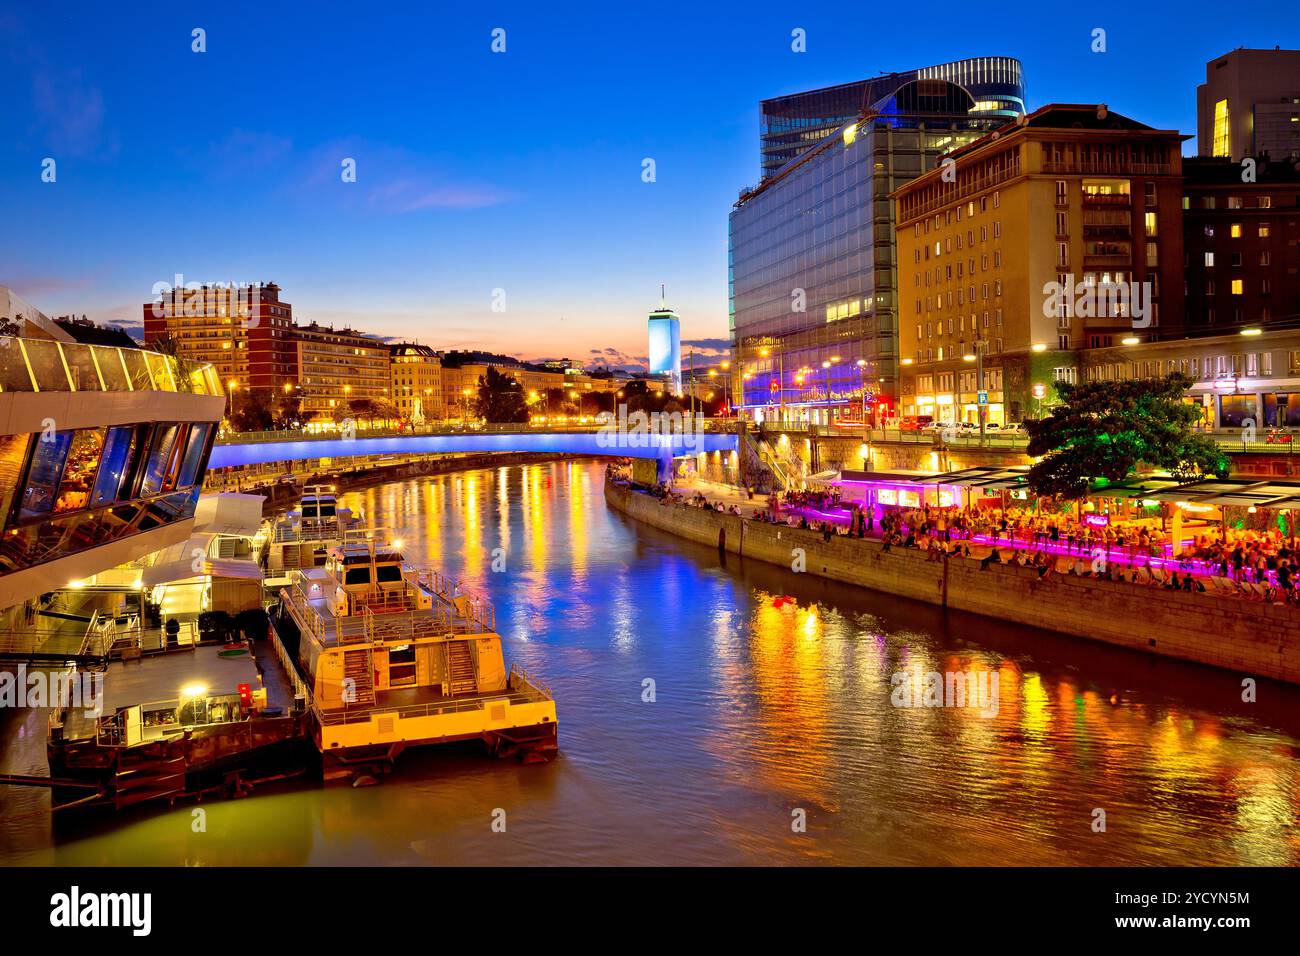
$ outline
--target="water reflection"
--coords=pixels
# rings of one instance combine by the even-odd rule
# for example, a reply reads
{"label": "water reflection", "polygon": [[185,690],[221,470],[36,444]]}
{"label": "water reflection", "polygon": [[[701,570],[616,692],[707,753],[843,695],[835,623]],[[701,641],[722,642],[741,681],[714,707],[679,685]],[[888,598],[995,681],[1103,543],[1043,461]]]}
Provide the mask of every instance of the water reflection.
{"label": "water reflection", "polygon": [[[423,478],[346,494],[378,524],[401,530],[412,559],[438,565],[494,599],[509,657],[546,678],[560,703],[561,757],[541,768],[488,761],[471,750],[407,755],[398,778],[358,791],[291,787],[234,803],[208,805],[209,833],[191,835],[189,808],[141,813],[100,829],[64,828],[56,836],[40,816],[8,822],[18,796],[0,787],[0,859],[33,862],[265,863],[545,863],[1214,864],[1294,864],[1300,856],[1297,688],[1263,684],[1258,705],[1241,702],[1240,677],[975,618],[745,562],[632,525],[602,502],[600,465],[565,462]],[[890,678],[899,671],[997,673],[996,715],[972,707],[893,707]],[[508,834],[492,834],[488,824],[494,808],[507,810]],[[1106,833],[1092,832],[1095,809],[1106,811]],[[807,833],[793,832],[791,822],[806,813]]]}

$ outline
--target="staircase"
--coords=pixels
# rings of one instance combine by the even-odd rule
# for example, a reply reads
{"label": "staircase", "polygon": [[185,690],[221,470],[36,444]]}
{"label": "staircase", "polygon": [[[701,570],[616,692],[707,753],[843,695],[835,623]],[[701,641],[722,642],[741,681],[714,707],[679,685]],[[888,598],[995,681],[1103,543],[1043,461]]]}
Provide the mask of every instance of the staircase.
{"label": "staircase", "polygon": [[373,661],[370,646],[344,651],[344,680],[352,680],[355,694],[352,700],[345,700],[345,706],[372,706],[375,702],[373,676]]}
{"label": "staircase", "polygon": [[477,683],[473,662],[467,642],[460,640],[448,641],[448,667],[450,691],[453,696],[464,694],[472,694],[477,692]]}
{"label": "staircase", "polygon": [[150,800],[170,797],[185,791],[186,762],[183,756],[158,758],[137,758],[124,765],[120,765],[113,776],[113,799],[117,809]]}

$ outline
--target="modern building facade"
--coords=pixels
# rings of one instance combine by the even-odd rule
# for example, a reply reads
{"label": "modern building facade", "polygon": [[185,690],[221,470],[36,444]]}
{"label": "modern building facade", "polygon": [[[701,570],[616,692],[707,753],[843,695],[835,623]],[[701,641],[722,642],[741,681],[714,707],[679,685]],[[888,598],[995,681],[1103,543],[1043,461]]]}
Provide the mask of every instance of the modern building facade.
{"label": "modern building facade", "polygon": [[653,376],[659,376],[675,396],[681,394],[682,386],[680,333],[680,321],[676,313],[661,303],[661,307],[648,315],[648,371]]}
{"label": "modern building facade", "polygon": [[189,362],[214,366],[228,391],[270,391],[298,383],[297,349],[293,339],[293,305],[280,299],[280,289],[274,282],[241,286],[212,284],[168,290],[142,306],[146,344],[170,339],[178,356]]}
{"label": "modern building facade", "polygon": [[1290,162],[1258,161],[1253,182],[1243,182],[1241,164],[1229,158],[1188,158],[1184,160],[1183,211],[1185,255],[1186,323],[1190,335],[1202,335],[1254,326],[1300,325],[1300,173]]}
{"label": "modern building facade", "polygon": [[[1203,426],[1220,430],[1254,429],[1254,440],[1268,441],[1268,428],[1300,428],[1300,328],[1271,332],[1248,328],[1242,332],[1088,350],[1080,352],[1080,376],[1083,381],[1103,382],[1159,377],[1178,371],[1194,380],[1188,399],[1201,407]],[[1290,450],[1288,441],[1280,450]]]}
{"label": "modern building facade", "polygon": [[368,400],[378,403],[388,403],[391,384],[389,348],[386,344],[371,336],[349,329],[335,329],[313,323],[293,328],[298,378],[296,384],[301,402],[301,413],[304,421],[328,420],[345,413],[353,400]]}
{"label": "modern building facade", "polygon": [[1181,144],[1185,138],[1176,131],[1160,131],[1095,105],[1055,105],[1042,107],[1022,121],[947,154],[953,165],[929,172],[897,189],[902,381],[901,414],[949,422],[978,422],[982,394],[986,421],[1000,423],[1033,417],[1055,380],[1076,381],[1076,350],[1183,334]]}
{"label": "modern building facade", "polygon": [[[740,198],[730,215],[729,254],[734,407],[748,418],[826,421],[855,414],[878,421],[896,408],[898,393],[898,287],[891,192],[935,166],[942,155],[1005,123],[1023,101],[1024,92],[1018,62],[1004,58],[987,58],[997,69],[964,73],[957,64],[892,75],[859,87],[874,97],[832,136],[824,136]],[[933,73],[965,75],[972,89]],[[775,135],[766,121],[764,136]]]}
{"label": "modern building facade", "polygon": [[392,401],[402,419],[410,421],[439,420],[447,418],[441,359],[431,347],[410,343],[398,343],[389,346],[391,364],[390,368]]}
{"label": "modern building facade", "polygon": [[760,105],[760,163],[764,180],[822,141],[825,137],[839,131],[906,84],[919,80],[938,79],[959,85],[972,94],[979,111],[1009,119],[1025,112],[1025,90],[1021,65],[1018,60],[1005,57],[977,57],[910,71],[892,73],[858,81],[764,100]]}
{"label": "modern building facade", "polygon": [[0,610],[11,607],[188,538],[202,481],[225,401],[215,368],[185,363],[151,351],[75,342],[67,333],[48,335],[38,325],[26,324],[19,335],[0,337],[0,546]]}
{"label": "modern building facade", "polygon": [[1266,155],[1276,162],[1284,160],[1300,161],[1300,50],[1270,50],[1237,49],[1206,63],[1206,81],[1197,87],[1197,128],[1198,154],[1225,158],[1238,162],[1247,157],[1260,158]]}

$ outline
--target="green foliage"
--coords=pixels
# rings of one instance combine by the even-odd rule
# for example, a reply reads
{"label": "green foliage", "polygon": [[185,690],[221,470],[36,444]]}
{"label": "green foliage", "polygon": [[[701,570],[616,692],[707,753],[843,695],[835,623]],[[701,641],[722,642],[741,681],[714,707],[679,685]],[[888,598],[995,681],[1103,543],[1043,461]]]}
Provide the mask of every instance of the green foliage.
{"label": "green foliage", "polygon": [[489,366],[485,375],[480,377],[475,405],[477,415],[490,423],[524,423],[528,421],[529,415],[526,399],[522,388],[514,379],[498,371],[495,367]]}
{"label": "green foliage", "polygon": [[1207,474],[1226,476],[1230,461],[1211,437],[1194,431],[1201,417],[1197,407],[1182,400],[1193,380],[1176,372],[1164,378],[1074,384],[1058,381],[1057,386],[1062,402],[1042,421],[1026,423],[1030,434],[1029,455],[1043,459],[1032,466],[1027,479],[1036,494],[1078,499],[1085,496],[1093,479],[1120,482],[1137,471],[1139,465],[1166,470],[1176,477],[1190,479]]}

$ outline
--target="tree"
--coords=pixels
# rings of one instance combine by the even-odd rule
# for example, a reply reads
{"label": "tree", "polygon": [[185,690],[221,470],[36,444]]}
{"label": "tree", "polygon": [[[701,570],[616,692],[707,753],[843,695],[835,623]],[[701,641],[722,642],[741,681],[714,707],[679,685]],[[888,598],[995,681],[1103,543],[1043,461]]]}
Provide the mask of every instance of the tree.
{"label": "tree", "polygon": [[271,430],[275,424],[273,407],[274,396],[269,390],[237,390],[230,393],[231,410],[228,418],[235,431],[242,432]]}
{"label": "tree", "polygon": [[490,423],[524,423],[528,421],[529,415],[526,400],[521,386],[512,378],[498,371],[495,367],[489,366],[484,376],[480,377],[475,405],[477,415]]}
{"label": "tree", "polygon": [[1193,430],[1201,416],[1196,406],[1183,401],[1185,392],[1194,383],[1187,376],[1175,373],[1163,378],[1077,384],[1058,382],[1056,386],[1061,401],[1047,418],[1027,423],[1030,436],[1028,455],[1041,458],[1028,472],[1028,481],[1035,494],[1072,499],[1085,497],[1093,478],[1119,482],[1133,474],[1140,464],[1167,470],[1180,480],[1211,473],[1226,477],[1230,460],[1212,438]]}

